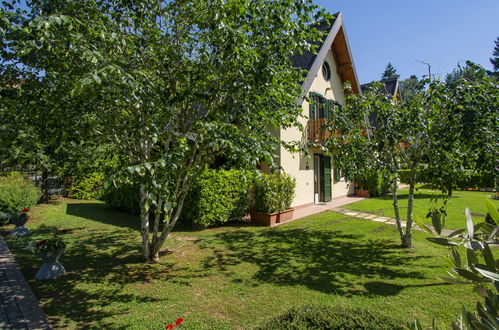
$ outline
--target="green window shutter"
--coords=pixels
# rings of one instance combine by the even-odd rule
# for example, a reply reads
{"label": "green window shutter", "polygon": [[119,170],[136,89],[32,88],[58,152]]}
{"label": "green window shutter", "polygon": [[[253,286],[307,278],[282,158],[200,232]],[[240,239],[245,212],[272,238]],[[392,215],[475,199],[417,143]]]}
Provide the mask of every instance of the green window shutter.
{"label": "green window shutter", "polygon": [[316,99],[317,93],[312,92],[310,93],[309,102],[309,107],[310,105],[309,112],[309,119],[314,120],[312,119],[316,119],[317,103],[316,105],[317,100]]}

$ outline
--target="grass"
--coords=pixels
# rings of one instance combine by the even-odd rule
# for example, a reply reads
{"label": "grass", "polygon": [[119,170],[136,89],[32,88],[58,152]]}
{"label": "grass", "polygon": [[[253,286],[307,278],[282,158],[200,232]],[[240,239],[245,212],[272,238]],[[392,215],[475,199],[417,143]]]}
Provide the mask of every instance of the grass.
{"label": "grass", "polygon": [[[486,200],[492,200],[499,208],[499,200],[491,198],[494,193],[463,191],[454,191],[452,196],[449,200],[447,208],[446,229],[457,229],[466,227],[465,212],[465,208],[468,207],[476,221],[482,221],[487,212]],[[345,208],[352,210],[365,212],[394,218],[395,214],[393,208],[392,194],[375,198],[371,198],[347,205]],[[418,188],[415,195],[413,214],[418,216],[427,223],[431,225],[431,220],[426,218],[429,209],[432,204],[431,199],[439,199],[437,206],[442,205],[441,200],[446,195],[442,195],[440,191]],[[402,219],[406,221],[407,213],[408,187],[398,191],[399,205],[400,213]]]}
{"label": "grass", "polygon": [[[434,317],[449,322],[459,313],[462,304],[470,308],[478,298],[469,285],[448,285],[437,278],[446,274],[448,266],[441,258],[446,250],[425,240],[426,234],[415,232],[415,249],[400,249],[394,226],[350,218],[330,211],[271,229],[241,223],[219,228],[195,232],[179,231],[171,235],[161,256],[162,264],[143,264],[140,256],[138,222],[133,216],[111,210],[101,202],[64,200],[34,208],[28,226],[32,232],[31,237],[22,239],[7,237],[8,243],[48,317],[55,327],[72,328],[110,328],[161,329],[178,317],[183,317],[189,329],[244,329],[253,327],[291,307],[314,303],[368,308],[389,313],[393,317],[409,322],[417,317],[428,323]],[[27,249],[28,240],[44,239],[52,226],[69,230],[65,237],[68,244],[66,253],[60,260],[69,272],[65,275],[52,281],[37,281],[33,279],[41,260]],[[3,237],[10,228],[2,227]]]}

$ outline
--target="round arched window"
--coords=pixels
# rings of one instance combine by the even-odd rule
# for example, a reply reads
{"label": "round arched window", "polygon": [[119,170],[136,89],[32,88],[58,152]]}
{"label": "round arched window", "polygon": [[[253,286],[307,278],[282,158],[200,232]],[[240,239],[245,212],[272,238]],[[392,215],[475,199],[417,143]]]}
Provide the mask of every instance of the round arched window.
{"label": "round arched window", "polygon": [[331,70],[329,65],[328,62],[325,61],[323,64],[322,68],[322,72],[323,76],[326,81],[329,81],[331,77]]}

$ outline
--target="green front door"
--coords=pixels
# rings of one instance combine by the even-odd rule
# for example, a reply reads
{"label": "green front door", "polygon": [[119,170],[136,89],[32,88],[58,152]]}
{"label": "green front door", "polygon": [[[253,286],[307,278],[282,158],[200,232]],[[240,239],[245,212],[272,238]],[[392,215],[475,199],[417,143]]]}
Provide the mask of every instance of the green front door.
{"label": "green front door", "polygon": [[332,200],[332,182],[331,161],[331,157],[321,155],[320,160],[320,170],[322,194],[324,202],[328,202]]}

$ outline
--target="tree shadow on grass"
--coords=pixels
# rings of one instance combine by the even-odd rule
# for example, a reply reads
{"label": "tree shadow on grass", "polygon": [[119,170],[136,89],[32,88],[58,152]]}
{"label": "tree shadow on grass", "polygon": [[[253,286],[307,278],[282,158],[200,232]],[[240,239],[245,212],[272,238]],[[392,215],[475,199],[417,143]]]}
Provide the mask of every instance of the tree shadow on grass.
{"label": "tree shadow on grass", "polygon": [[[446,195],[444,196],[440,194],[436,193],[435,194],[421,193],[416,191],[414,194],[414,199],[433,199],[437,198],[439,199],[445,197],[446,199],[450,199],[459,198],[458,196],[450,196],[450,197]],[[409,196],[407,191],[403,193],[398,193],[397,196],[398,200],[407,200]],[[383,196],[377,197],[374,199],[389,200],[391,201],[393,199],[392,194],[388,194]]]}
{"label": "tree shadow on grass", "polygon": [[127,228],[135,230],[140,230],[140,223],[139,216],[129,213],[119,211],[103,203],[68,203],[66,207],[66,214],[99,222],[110,225]]}
{"label": "tree shadow on grass", "polygon": [[[156,280],[188,286],[193,276],[181,275],[182,269],[171,262],[165,262],[161,264],[145,264],[141,256],[139,242],[134,234],[122,229],[104,231],[97,229],[84,227],[71,229],[64,237],[67,244],[66,252],[61,258],[61,262],[67,270],[66,274],[56,279],[45,281],[38,281],[34,279],[41,261],[39,257],[26,249],[29,238],[22,239],[8,238],[9,245],[16,255],[16,259],[34,292],[41,302],[44,310],[55,327],[69,327],[73,321],[80,328],[105,328],[113,324],[112,318],[127,314],[131,304],[154,303],[168,300],[168,297],[160,299],[139,295],[130,290],[125,289],[125,285],[136,284],[147,285]],[[42,225],[36,229],[36,237],[48,237],[52,227]]]}
{"label": "tree shadow on grass", "polygon": [[423,287],[442,286],[452,285],[453,284],[443,282],[435,283],[424,284],[414,285],[401,285],[397,284],[378,281],[364,282],[364,286],[367,291],[367,295],[378,296],[390,296],[399,294],[403,290],[409,288]]}
{"label": "tree shadow on grass", "polygon": [[[307,229],[270,230],[262,232],[241,231],[216,234],[216,244],[223,245],[223,250],[218,250],[206,241],[199,243],[200,248],[213,249],[215,253],[204,261],[204,269],[215,269],[230,273],[230,266],[246,263],[257,265],[259,269],[252,276],[252,281],[290,286],[297,285],[305,286],[311,289],[327,293],[337,293],[345,296],[362,295],[370,292],[376,294],[375,290],[367,290],[363,285],[366,281],[393,280],[406,278],[425,279],[424,274],[410,269],[413,264],[426,257],[413,255],[402,250],[392,240],[378,239],[367,239],[362,236],[333,230]],[[394,294],[398,294],[393,290],[388,290]]]}

